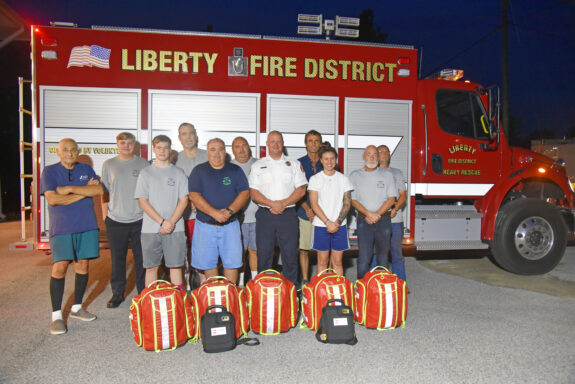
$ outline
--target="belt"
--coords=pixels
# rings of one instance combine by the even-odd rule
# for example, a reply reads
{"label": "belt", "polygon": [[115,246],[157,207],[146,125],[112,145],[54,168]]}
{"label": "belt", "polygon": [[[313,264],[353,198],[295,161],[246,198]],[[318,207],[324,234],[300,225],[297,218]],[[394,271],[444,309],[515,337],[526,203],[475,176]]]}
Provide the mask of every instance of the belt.
{"label": "belt", "polygon": [[[294,206],[290,206],[285,208],[284,211],[291,209],[295,209],[296,208],[295,205]],[[272,209],[270,207],[260,206],[259,207],[261,209],[268,210]]]}
{"label": "belt", "polygon": [[204,224],[205,224],[213,226],[224,226],[232,223],[236,221],[238,219],[236,218],[232,219],[234,220],[230,220],[223,223],[215,222],[204,222],[200,220],[198,220]]}
{"label": "belt", "polygon": [[[382,215],[380,216],[382,217],[389,216],[391,215],[391,211],[389,210],[387,211]],[[365,218],[366,216],[360,213],[360,212],[356,212],[358,213],[358,217]]]}

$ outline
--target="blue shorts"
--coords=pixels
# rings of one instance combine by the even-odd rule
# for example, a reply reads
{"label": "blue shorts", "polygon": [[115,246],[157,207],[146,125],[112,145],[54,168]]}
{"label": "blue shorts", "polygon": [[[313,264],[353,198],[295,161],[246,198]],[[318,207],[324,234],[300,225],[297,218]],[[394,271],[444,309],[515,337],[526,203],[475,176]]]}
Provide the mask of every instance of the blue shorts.
{"label": "blue shorts", "polygon": [[201,270],[209,270],[218,267],[218,260],[221,256],[222,264],[225,269],[233,269],[242,267],[242,256],[243,252],[242,247],[241,233],[239,221],[235,221],[223,226],[212,225],[196,220],[192,243],[192,258],[191,263],[192,267]]}
{"label": "blue shorts", "polygon": [[251,223],[247,223],[241,224],[241,228],[243,248],[244,252],[246,249],[257,250],[256,241],[256,223],[255,222]]}
{"label": "blue shorts", "polygon": [[99,257],[99,230],[92,230],[85,232],[62,235],[56,235],[49,238],[50,245],[52,253],[52,262],[55,263],[61,261],[76,261],[86,259],[93,259]]}
{"label": "blue shorts", "polygon": [[347,227],[345,224],[344,226],[340,226],[337,232],[332,234],[328,232],[326,227],[314,226],[314,231],[313,235],[312,248],[317,251],[328,251],[331,249],[335,251],[344,251],[349,249],[349,244],[347,232]]}

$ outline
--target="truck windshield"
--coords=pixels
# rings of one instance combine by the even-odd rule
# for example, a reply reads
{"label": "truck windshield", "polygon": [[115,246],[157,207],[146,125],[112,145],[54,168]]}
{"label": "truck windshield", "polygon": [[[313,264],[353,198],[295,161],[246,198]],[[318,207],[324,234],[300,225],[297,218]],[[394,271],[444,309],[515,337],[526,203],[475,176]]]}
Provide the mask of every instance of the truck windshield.
{"label": "truck windshield", "polygon": [[481,140],[489,141],[489,123],[480,99],[478,95],[470,91],[446,89],[441,89],[436,92],[436,99],[438,122],[442,130],[450,134]]}

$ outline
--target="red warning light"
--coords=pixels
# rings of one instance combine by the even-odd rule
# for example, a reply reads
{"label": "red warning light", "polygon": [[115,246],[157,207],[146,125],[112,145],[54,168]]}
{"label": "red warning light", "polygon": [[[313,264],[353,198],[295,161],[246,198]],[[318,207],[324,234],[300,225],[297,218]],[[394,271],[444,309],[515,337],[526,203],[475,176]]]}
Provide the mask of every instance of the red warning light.
{"label": "red warning light", "polygon": [[406,57],[400,57],[398,60],[398,64],[401,65],[409,65],[410,63],[410,58]]}
{"label": "red warning light", "polygon": [[45,36],[43,36],[41,40],[42,45],[45,46],[57,46],[57,39],[51,37]]}

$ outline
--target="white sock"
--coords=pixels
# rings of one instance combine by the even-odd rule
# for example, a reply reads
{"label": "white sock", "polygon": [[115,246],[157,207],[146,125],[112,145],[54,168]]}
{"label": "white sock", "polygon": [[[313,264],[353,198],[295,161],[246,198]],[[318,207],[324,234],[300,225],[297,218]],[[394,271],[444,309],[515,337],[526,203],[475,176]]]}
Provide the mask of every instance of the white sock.
{"label": "white sock", "polygon": [[254,279],[257,274],[257,271],[251,271],[251,278]]}
{"label": "white sock", "polygon": [[62,315],[62,311],[60,310],[56,311],[53,311],[52,314],[52,321],[61,320],[63,319]]}
{"label": "white sock", "polygon": [[244,272],[241,272],[239,276],[239,280],[238,284],[239,286],[243,286],[244,284]]}
{"label": "white sock", "polygon": [[74,304],[71,308],[71,312],[77,312],[82,308],[82,304]]}

